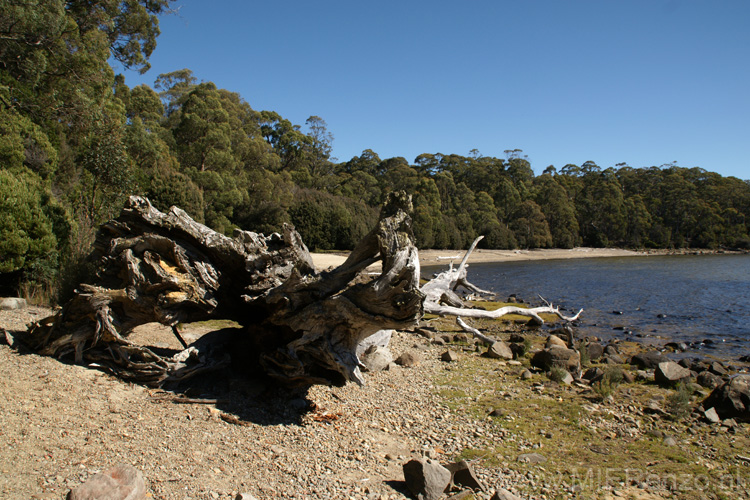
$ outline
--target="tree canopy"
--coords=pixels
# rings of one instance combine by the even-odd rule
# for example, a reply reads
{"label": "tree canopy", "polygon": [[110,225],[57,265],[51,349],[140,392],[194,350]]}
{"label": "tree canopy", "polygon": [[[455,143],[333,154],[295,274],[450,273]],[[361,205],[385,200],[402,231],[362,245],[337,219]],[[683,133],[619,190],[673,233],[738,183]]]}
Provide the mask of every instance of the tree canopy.
{"label": "tree canopy", "polygon": [[507,149],[504,158],[485,156],[475,149],[466,156],[453,153],[423,153],[412,161],[402,157],[382,158],[370,148],[350,159],[333,159],[334,134],[321,116],[312,116],[300,126],[270,110],[256,110],[237,93],[198,78],[187,67],[157,76],[153,86],[129,87],[110,65],[111,60],[136,71],[146,71],[159,34],[159,16],[169,13],[172,0],[6,0],[0,4],[0,275],[9,288],[28,286],[51,290],[75,269],[91,245],[95,228],[118,213],[127,195],[147,195],[160,210],[176,204],[219,232],[231,233],[235,227],[267,232],[279,230],[284,222],[293,222],[311,249],[351,249],[373,223],[379,206],[391,191],[404,189],[413,195],[415,237],[421,248],[465,248],[479,235],[485,236],[481,244],[490,248],[570,248],[578,245],[644,248],[750,248],[750,182],[673,164],[635,168],[622,164],[602,167],[593,162],[546,167],[538,177],[521,149]]}

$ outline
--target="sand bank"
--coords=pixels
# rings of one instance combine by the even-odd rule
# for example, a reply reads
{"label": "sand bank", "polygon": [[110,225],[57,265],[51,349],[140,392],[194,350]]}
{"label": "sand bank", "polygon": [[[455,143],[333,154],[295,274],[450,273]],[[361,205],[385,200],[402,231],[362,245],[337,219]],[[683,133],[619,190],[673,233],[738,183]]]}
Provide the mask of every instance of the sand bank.
{"label": "sand bank", "polygon": [[[621,249],[605,248],[591,248],[579,247],[571,249],[544,249],[522,250],[497,250],[477,249],[470,256],[469,263],[543,260],[608,257],[630,257],[651,255],[647,253]],[[459,263],[466,251],[460,250],[419,250],[420,264],[424,266],[435,265],[448,265],[452,259]],[[342,264],[347,257],[347,253],[312,253],[313,261],[318,269],[325,269]]]}

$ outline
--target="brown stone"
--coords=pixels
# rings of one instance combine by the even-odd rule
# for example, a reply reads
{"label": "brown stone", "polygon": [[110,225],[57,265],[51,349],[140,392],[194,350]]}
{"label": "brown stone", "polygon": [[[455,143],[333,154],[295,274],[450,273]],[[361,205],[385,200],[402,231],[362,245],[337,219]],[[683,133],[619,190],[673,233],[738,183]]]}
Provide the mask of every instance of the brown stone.
{"label": "brown stone", "polygon": [[146,490],[143,476],[140,471],[129,465],[120,464],[104,472],[93,475],[84,483],[69,492],[66,500],[142,500],[146,498]]}

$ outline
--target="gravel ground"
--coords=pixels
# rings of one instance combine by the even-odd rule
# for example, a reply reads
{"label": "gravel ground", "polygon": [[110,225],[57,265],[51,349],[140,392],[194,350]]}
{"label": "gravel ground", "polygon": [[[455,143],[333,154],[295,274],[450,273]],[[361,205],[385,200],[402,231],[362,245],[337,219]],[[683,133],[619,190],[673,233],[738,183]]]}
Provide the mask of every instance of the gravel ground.
{"label": "gravel ground", "polygon": [[[283,390],[252,381],[231,381],[231,393],[215,404],[175,403],[173,394],[126,383],[103,372],[31,354],[20,354],[6,345],[0,345],[0,443],[0,499],[58,499],[93,474],[119,463],[130,464],[143,471],[152,499],[205,499],[232,498],[239,492],[249,492],[260,498],[406,499],[401,465],[411,458],[425,455],[447,462],[480,439],[507,437],[487,435],[492,426],[463,417],[440,405],[432,381],[435,374],[447,367],[438,359],[442,349],[413,334],[397,333],[390,346],[395,355],[412,350],[421,360],[418,366],[368,374],[365,388],[350,384],[342,388],[314,387],[304,392]],[[49,311],[32,307],[19,311],[0,311],[0,326],[10,330],[22,330],[28,322],[42,317]],[[492,490],[502,486],[511,490],[530,479],[507,470],[477,470]],[[159,325],[152,325],[154,335],[161,334]]]}

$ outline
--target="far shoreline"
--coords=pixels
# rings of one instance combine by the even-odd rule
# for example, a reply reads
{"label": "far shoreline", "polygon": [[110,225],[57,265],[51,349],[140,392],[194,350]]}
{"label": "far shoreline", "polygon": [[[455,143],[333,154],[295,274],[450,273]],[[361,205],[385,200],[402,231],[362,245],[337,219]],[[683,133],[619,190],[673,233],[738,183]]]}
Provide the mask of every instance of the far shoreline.
{"label": "far shoreline", "polygon": [[[639,251],[616,248],[604,248],[577,247],[570,249],[544,249],[516,250],[477,249],[470,255],[468,263],[493,263],[531,261],[576,259],[587,258],[638,257],[684,255],[744,254],[748,252],[722,250],[700,249],[652,249]],[[432,266],[449,265],[451,261],[457,264],[464,256],[466,250],[442,250],[428,249],[419,251],[420,266]],[[311,253],[315,265],[318,270],[323,270],[341,265],[346,259],[349,252],[333,252],[329,253]]]}

